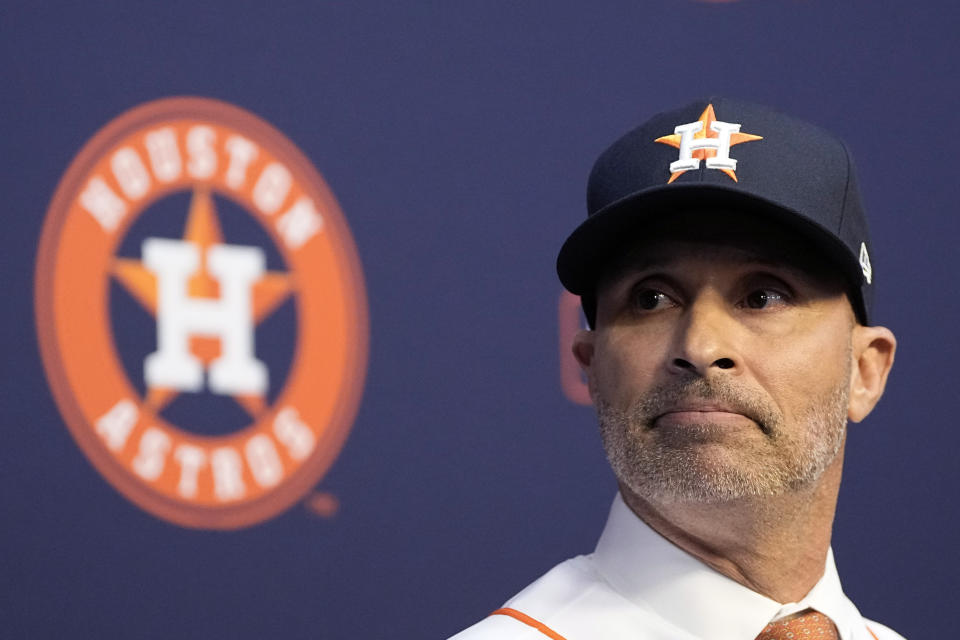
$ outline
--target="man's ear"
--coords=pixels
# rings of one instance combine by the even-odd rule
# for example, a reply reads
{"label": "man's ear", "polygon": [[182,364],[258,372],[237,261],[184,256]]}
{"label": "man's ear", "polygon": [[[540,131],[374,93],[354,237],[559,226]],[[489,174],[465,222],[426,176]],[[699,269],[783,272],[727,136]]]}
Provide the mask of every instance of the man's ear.
{"label": "man's ear", "polygon": [[594,345],[595,333],[591,330],[580,330],[574,337],[572,348],[573,354],[583,371],[587,374],[591,365],[594,353]]}
{"label": "man's ear", "polygon": [[852,345],[852,355],[853,361],[851,371],[848,417],[852,422],[860,422],[871,412],[883,394],[888,376],[893,364],[896,347],[896,339],[893,333],[885,327],[870,327],[857,325],[853,330]]}

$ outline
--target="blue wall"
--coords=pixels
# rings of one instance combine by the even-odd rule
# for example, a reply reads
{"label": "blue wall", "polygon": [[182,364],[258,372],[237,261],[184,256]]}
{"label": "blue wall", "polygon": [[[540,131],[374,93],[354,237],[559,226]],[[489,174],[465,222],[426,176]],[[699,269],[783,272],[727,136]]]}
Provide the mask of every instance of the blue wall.
{"label": "blue wall", "polygon": [[[647,2],[322,3],[14,3],[0,9],[0,42],[3,214],[2,410],[4,439],[0,451],[0,622],[16,637],[136,637],[443,638],[483,616],[557,561],[593,548],[614,491],[589,408],[573,404],[560,389],[555,251],[584,214],[585,177],[596,155],[617,136],[656,111],[714,92],[770,104],[839,133],[854,151],[873,228],[878,321],[896,331],[901,345],[886,397],[867,422],[852,426],[833,546],[845,588],[862,612],[916,639],[947,635],[958,563],[956,384],[958,296],[955,249],[958,232],[957,4],[953,2],[660,0]],[[114,117],[140,103],[172,95],[206,95],[248,109],[278,128],[310,158],[337,196],[357,243],[370,301],[370,361],[362,403],[345,447],[315,490],[334,495],[341,507],[327,518],[299,503],[273,519],[234,532],[182,528],[150,515],[117,493],[90,464],[63,424],[40,363],[33,309],[35,259],[44,216],[59,179],[85,141]]]}

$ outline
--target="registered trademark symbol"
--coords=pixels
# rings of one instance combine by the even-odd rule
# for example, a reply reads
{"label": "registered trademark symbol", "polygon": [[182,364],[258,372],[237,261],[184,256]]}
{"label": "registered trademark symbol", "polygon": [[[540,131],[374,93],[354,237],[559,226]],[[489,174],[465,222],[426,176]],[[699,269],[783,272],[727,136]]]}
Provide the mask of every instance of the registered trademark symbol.
{"label": "registered trademark symbol", "polygon": [[312,513],[323,518],[331,518],[336,515],[340,505],[336,496],[327,492],[317,491],[308,496],[304,501],[305,508]]}

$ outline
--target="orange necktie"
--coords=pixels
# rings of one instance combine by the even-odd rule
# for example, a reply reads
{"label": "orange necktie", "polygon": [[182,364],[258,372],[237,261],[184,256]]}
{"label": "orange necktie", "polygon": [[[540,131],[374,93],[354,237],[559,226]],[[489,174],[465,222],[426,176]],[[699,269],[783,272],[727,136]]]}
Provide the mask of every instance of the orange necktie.
{"label": "orange necktie", "polygon": [[756,640],[840,640],[836,627],[830,618],[812,609],[808,609],[795,616],[772,622],[757,636]]}

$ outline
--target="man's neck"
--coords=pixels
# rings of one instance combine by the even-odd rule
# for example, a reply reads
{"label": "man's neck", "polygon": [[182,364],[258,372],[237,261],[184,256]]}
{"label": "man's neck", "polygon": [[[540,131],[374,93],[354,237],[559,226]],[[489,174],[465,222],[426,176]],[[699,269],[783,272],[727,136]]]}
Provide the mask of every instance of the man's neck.
{"label": "man's neck", "polygon": [[841,452],[813,487],[780,496],[738,500],[723,503],[657,502],[640,497],[621,485],[624,501],[635,514],[666,539],[719,572],[741,584],[778,602],[784,603],[800,601],[823,575],[839,487],[843,456]]}

